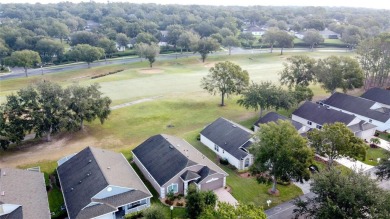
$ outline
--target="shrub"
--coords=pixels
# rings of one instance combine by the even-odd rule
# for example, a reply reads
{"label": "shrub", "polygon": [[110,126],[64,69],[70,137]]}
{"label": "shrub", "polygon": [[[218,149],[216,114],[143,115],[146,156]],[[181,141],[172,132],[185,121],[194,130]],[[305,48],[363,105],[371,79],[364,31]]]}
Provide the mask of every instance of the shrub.
{"label": "shrub", "polygon": [[271,184],[272,180],[270,177],[262,175],[258,175],[256,178],[257,182],[263,184]]}
{"label": "shrub", "polygon": [[168,199],[166,199],[165,202],[167,205],[172,205],[173,203],[174,202]]}
{"label": "shrub", "polygon": [[166,218],[164,214],[164,210],[162,206],[156,206],[156,205],[144,210],[142,213],[144,217],[142,218],[147,219],[164,219]]}
{"label": "shrub", "polygon": [[226,159],[220,158],[220,164],[225,165],[229,165],[229,163],[227,159],[225,158]]}
{"label": "shrub", "polygon": [[136,219],[141,218],[143,217],[142,212],[132,212],[134,213],[127,214],[123,217],[126,219]]}
{"label": "shrub", "polygon": [[175,200],[175,196],[173,192],[171,191],[167,193],[167,199],[171,200],[169,201],[174,201]]}
{"label": "shrub", "polygon": [[196,138],[199,142],[200,140],[200,134],[198,134]]}
{"label": "shrub", "polygon": [[180,207],[184,206],[184,203],[180,202],[179,201],[176,205]]}

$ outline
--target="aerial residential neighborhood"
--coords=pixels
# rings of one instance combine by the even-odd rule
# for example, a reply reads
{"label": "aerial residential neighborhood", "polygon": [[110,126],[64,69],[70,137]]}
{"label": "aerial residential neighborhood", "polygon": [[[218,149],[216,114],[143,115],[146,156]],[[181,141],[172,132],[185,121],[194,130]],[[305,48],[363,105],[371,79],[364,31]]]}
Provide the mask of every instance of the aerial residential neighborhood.
{"label": "aerial residential neighborhood", "polygon": [[277,0],[269,3],[249,1],[233,2],[217,0],[209,2],[151,0],[149,4],[134,1],[62,0],[33,2],[5,0],[0,3],[0,219],[287,219],[292,218],[325,219],[390,219],[390,6],[383,1],[361,2],[304,2],[300,0],[282,3]]}

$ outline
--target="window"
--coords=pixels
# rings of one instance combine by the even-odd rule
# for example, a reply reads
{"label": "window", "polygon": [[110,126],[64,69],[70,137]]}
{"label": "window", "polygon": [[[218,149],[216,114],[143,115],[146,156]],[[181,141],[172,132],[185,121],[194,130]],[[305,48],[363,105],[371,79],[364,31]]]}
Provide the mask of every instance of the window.
{"label": "window", "polygon": [[127,209],[129,209],[137,207],[141,205],[143,205],[147,203],[146,199],[142,199],[144,200],[134,202],[128,205],[127,204]]}
{"label": "window", "polygon": [[369,122],[372,123],[372,119],[369,119]]}
{"label": "window", "polygon": [[312,125],[312,122],[311,121],[307,121],[308,126],[309,125]]}
{"label": "window", "polygon": [[250,159],[248,157],[247,159],[246,157],[244,166],[247,167],[248,167],[250,163]]}
{"label": "window", "polygon": [[219,152],[219,146],[217,145],[215,145],[214,148],[215,151]]}
{"label": "window", "polygon": [[321,129],[323,127],[320,125],[316,125],[317,130],[318,129]]}
{"label": "window", "polygon": [[167,187],[168,194],[170,192],[177,193],[178,191],[178,184],[171,184],[171,185]]}

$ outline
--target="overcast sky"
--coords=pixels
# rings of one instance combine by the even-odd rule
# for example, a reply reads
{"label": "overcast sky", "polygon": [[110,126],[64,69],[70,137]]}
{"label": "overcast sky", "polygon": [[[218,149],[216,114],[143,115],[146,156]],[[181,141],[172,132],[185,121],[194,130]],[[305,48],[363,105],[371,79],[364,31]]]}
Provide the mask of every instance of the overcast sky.
{"label": "overcast sky", "polygon": [[[189,4],[212,5],[240,5],[244,6],[253,5],[261,5],[266,6],[270,5],[279,6],[292,6],[290,5],[299,6],[335,6],[358,7],[370,8],[383,9],[390,9],[390,0],[321,0],[323,1],[315,0],[237,0],[172,0],[109,0],[111,2],[121,2],[144,3],[171,4]],[[62,0],[0,0],[1,3],[32,3],[36,2],[45,3],[56,3],[64,1]],[[76,3],[81,1],[86,2],[90,0],[67,0],[67,1]],[[107,0],[92,0],[95,2],[106,3]]]}

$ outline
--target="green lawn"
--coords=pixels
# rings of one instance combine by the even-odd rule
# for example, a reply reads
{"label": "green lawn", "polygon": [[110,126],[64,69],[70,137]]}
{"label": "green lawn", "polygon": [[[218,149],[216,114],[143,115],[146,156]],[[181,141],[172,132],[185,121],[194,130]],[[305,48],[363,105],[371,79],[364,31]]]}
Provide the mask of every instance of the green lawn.
{"label": "green lawn", "polygon": [[[238,175],[236,171],[234,171],[223,165],[218,165],[230,175],[227,178],[227,185],[232,188],[232,194],[239,202],[248,204],[249,203],[253,203],[258,206],[261,206],[265,209],[267,209],[297,197],[302,194],[302,190],[293,184],[287,186],[279,185],[277,187],[280,192],[280,196],[276,197],[268,194],[267,191],[272,185],[260,184],[258,183],[255,178],[243,178]],[[195,131],[187,133],[183,136],[187,141],[213,161],[217,160],[215,153],[211,150],[198,141],[196,138],[201,129]],[[266,204],[266,200],[272,200],[272,204],[269,208]],[[244,121],[241,125],[246,125],[248,121]]]}
{"label": "green lawn", "polygon": [[386,141],[389,141],[390,143],[390,133],[379,132],[379,136],[378,137]]}
{"label": "green lawn", "polygon": [[367,151],[366,155],[366,159],[364,161],[360,160],[366,164],[374,166],[378,165],[377,158],[379,158],[384,159],[382,158],[386,157],[386,150],[381,148],[369,148]]}

